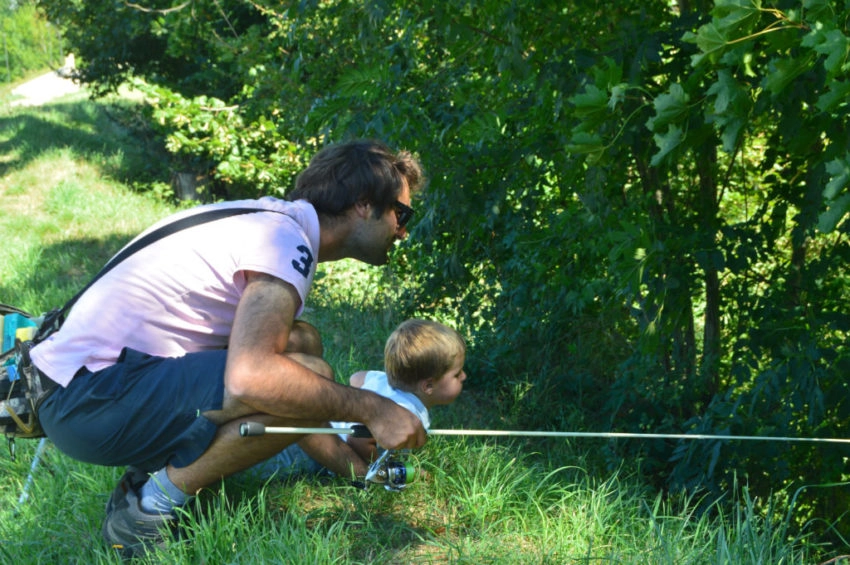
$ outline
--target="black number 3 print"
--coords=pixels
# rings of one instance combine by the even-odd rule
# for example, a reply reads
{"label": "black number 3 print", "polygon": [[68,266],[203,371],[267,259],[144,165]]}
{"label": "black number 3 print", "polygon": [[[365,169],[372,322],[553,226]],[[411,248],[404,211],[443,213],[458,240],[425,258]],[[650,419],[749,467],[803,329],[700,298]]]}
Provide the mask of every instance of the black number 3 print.
{"label": "black number 3 print", "polygon": [[293,267],[306,278],[309,277],[310,270],[314,259],[309,248],[303,245],[299,245],[296,249],[302,253],[301,257],[292,261]]}

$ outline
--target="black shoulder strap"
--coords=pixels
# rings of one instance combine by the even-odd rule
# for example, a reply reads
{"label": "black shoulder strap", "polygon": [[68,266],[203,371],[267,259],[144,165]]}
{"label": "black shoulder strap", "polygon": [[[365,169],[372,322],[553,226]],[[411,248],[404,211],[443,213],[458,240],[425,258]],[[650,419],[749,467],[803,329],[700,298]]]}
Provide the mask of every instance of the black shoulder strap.
{"label": "black shoulder strap", "polygon": [[262,208],[243,208],[216,208],[190,215],[164,225],[148,233],[129,244],[109,260],[91,281],[63,306],[48,313],[40,327],[38,332],[33,341],[38,343],[59,329],[63,323],[68,312],[81,296],[96,282],[120,263],[141,249],[181,230],[228,217],[249,213],[270,211]]}

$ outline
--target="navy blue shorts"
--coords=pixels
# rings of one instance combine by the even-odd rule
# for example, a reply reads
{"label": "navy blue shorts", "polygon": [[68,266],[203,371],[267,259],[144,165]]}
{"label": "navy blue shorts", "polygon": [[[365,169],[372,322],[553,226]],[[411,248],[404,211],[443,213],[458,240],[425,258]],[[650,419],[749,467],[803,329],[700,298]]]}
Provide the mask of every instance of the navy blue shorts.
{"label": "navy blue shorts", "polygon": [[58,387],[42,404],[39,411],[39,419],[49,439],[62,451],[75,459],[100,465],[115,466],[133,465],[147,471],[157,470],[168,464],[183,468],[194,461],[210,446],[218,427],[200,414],[212,410],[221,410],[223,401],[226,350],[191,353],[179,358],[154,357],[125,347],[116,365],[93,373],[82,370],[66,388]]}

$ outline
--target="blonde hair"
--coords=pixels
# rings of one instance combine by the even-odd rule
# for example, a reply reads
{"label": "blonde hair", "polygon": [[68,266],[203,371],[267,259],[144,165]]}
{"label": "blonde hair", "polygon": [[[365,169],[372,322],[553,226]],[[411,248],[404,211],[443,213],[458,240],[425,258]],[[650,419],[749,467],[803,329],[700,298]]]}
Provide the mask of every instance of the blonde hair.
{"label": "blonde hair", "polygon": [[384,354],[385,367],[389,384],[397,388],[410,389],[423,380],[431,378],[439,378],[451,369],[459,356],[465,354],[466,346],[463,338],[457,331],[440,323],[428,320],[416,319],[409,319],[399,325],[387,339]]}

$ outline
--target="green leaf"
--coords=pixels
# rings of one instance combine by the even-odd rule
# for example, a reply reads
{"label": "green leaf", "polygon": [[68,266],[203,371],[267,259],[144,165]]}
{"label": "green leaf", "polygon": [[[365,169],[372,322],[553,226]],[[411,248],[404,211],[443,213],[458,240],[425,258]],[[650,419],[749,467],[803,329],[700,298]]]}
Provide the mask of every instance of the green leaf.
{"label": "green leaf", "polygon": [[714,3],[715,7],[712,13],[714,16],[719,28],[723,30],[724,35],[728,36],[732,33],[739,36],[750,34],[755,27],[762,15],[761,8],[761,2],[749,0],[721,0]]}
{"label": "green leaf", "polygon": [[566,148],[568,152],[572,153],[583,154],[601,151],[604,147],[603,141],[598,134],[580,131],[574,131]]}
{"label": "green leaf", "polygon": [[661,130],[666,126],[671,123],[679,122],[688,112],[688,104],[689,98],[680,84],[673,83],[667,93],[655,97],[654,104],[656,115],[648,120],[646,125],[652,131],[656,132]]}
{"label": "green leaf", "polygon": [[715,123],[721,130],[721,137],[724,151],[731,153],[736,148],[740,133],[746,122],[751,106],[751,102],[746,92],[735,80],[730,71],[723,69],[718,72],[718,80],[711,85],[707,92],[708,96],[714,96],[714,114],[709,114],[709,119]]}
{"label": "green leaf", "polygon": [[737,146],[740,135],[746,123],[744,119],[734,118],[726,121],[722,129],[721,135],[722,147],[725,152],[730,154],[734,152]]}
{"label": "green leaf", "polygon": [[802,5],[806,20],[810,22],[821,22],[825,23],[834,21],[835,15],[835,9],[831,0],[803,0]]}
{"label": "green leaf", "polygon": [[740,9],[746,9],[761,10],[762,5],[760,0],[716,0],[714,9],[712,10],[712,14],[716,16],[725,10],[742,8]]}
{"label": "green leaf", "polygon": [[607,91],[601,89],[596,86],[591,84],[586,87],[584,92],[574,95],[568,99],[575,107],[575,115],[578,117],[586,117],[596,115],[600,113],[607,113],[608,107],[608,96]]}
{"label": "green leaf", "polygon": [[772,69],[765,78],[764,83],[765,89],[775,95],[783,91],[796,77],[812,68],[814,57],[814,53],[800,57],[787,59],[783,59],[776,61]]}
{"label": "green leaf", "polygon": [[826,186],[823,193],[824,198],[828,200],[834,199],[843,188],[847,187],[850,182],[850,153],[843,159],[835,159],[826,164],[826,169],[832,178]]}
{"label": "green leaf", "polygon": [[830,112],[846,104],[850,95],[850,82],[836,81],[832,81],[828,83],[828,88],[827,92],[821,95],[816,103],[816,107],[823,112]]}
{"label": "green leaf", "polygon": [[839,194],[850,186],[850,154],[846,154],[843,158],[835,159],[826,164],[826,171],[832,177],[822,192],[828,209],[819,216],[818,229],[824,233],[829,233],[836,228],[842,219],[850,210],[850,192],[845,192],[839,196]]}
{"label": "green leaf", "polygon": [[368,67],[364,69],[355,68],[350,70],[341,76],[338,81],[336,86],[340,95],[348,97],[365,97],[363,98],[385,94],[382,87],[388,83],[388,74],[385,68]]}
{"label": "green leaf", "polygon": [[504,127],[503,122],[498,115],[493,112],[481,112],[476,114],[462,124],[458,129],[458,134],[461,138],[469,140],[471,144],[478,141],[489,142],[493,142],[501,137],[504,133]]}
{"label": "green leaf", "polygon": [[679,145],[680,145],[684,138],[684,133],[682,129],[674,124],[670,124],[666,133],[662,135],[656,134],[652,137],[660,150],[651,158],[651,166],[658,166],[666,155],[668,154]]}
{"label": "green leaf", "polygon": [[580,154],[586,156],[586,162],[591,165],[597,162],[602,158],[605,148],[603,141],[597,134],[579,131],[574,131],[569,143],[566,147],[567,152],[574,154]]}
{"label": "green leaf", "polygon": [[718,0],[712,12],[713,20],[699,28],[696,35],[688,32],[683,35],[683,41],[696,44],[702,53],[692,56],[691,66],[697,67],[706,59],[715,64],[722,57],[733,40],[739,40],[751,34],[761,18],[761,2],[757,0]]}
{"label": "green leaf", "polygon": [[718,71],[718,79],[707,89],[707,95],[715,97],[714,106],[714,112],[718,114],[725,114],[732,104],[740,95],[742,90],[732,76],[731,72],[727,69],[722,69]]}
{"label": "green leaf", "polygon": [[824,62],[824,67],[831,77],[841,70],[847,58],[848,50],[850,43],[845,35],[838,29],[829,31],[825,35],[825,41],[815,47],[815,51],[821,54],[826,54],[827,58]]}
{"label": "green leaf", "polygon": [[696,67],[706,57],[712,62],[716,62],[722,54],[728,42],[727,36],[714,21],[700,27],[695,37],[687,33],[683,39],[690,41],[695,42],[698,48],[702,51],[702,55],[695,56],[691,64]]}
{"label": "green leaf", "polygon": [[624,83],[621,83],[616,85],[611,88],[611,94],[608,103],[608,107],[612,110],[614,110],[618,104],[624,100],[626,91],[628,90],[628,84]]}
{"label": "green leaf", "polygon": [[841,196],[830,203],[826,211],[819,216],[818,229],[824,233],[830,233],[835,229],[846,214],[850,213],[850,193]]}
{"label": "green leaf", "polygon": [[604,57],[602,63],[594,67],[592,71],[595,85],[601,89],[606,90],[622,81],[622,69],[611,57]]}

